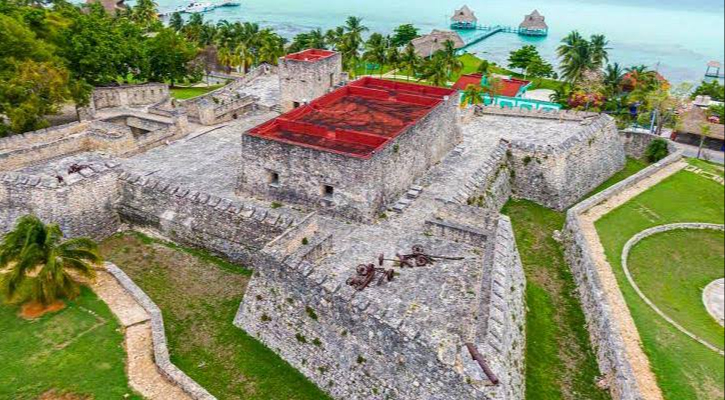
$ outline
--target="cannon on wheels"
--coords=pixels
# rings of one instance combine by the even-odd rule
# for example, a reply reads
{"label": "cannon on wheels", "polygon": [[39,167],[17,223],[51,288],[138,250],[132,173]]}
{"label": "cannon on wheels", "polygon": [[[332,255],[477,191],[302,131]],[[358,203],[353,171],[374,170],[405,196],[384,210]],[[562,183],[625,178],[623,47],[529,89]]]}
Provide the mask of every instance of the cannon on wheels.
{"label": "cannon on wheels", "polygon": [[385,261],[394,261],[398,266],[411,268],[422,267],[434,264],[435,260],[463,260],[465,257],[440,256],[427,254],[424,247],[420,245],[413,245],[411,254],[403,254],[397,253],[396,255],[397,259],[386,259],[383,253],[381,253],[378,258],[379,265],[382,266]]}
{"label": "cannon on wheels", "polygon": [[374,264],[359,264],[356,269],[356,275],[347,279],[346,284],[352,287],[358,291],[361,291],[368,287],[377,277],[377,285],[379,286],[384,284],[384,283],[392,281],[394,277],[394,270],[390,269],[388,270],[381,268],[376,268]]}

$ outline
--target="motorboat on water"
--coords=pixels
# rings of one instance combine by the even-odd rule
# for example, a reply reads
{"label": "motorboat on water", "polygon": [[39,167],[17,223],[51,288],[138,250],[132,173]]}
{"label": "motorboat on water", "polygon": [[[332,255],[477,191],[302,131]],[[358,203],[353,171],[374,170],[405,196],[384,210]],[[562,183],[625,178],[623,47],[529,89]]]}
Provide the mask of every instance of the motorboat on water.
{"label": "motorboat on water", "polygon": [[233,7],[240,6],[239,2],[234,1],[230,1],[214,2],[209,2],[193,1],[186,5],[178,7],[174,12],[185,13],[202,13],[211,11],[217,8],[224,7]]}

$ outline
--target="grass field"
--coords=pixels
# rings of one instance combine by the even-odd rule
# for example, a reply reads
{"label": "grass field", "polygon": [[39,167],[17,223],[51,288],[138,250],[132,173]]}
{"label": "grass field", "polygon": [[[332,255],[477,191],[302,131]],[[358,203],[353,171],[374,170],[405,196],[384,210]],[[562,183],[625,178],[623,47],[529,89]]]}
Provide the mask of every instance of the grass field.
{"label": "grass field", "polygon": [[723,266],[725,262],[725,237],[722,231],[683,230],[660,233],[647,238],[636,245],[630,253],[628,267],[634,280],[646,296],[651,300],[667,315],[691,332],[721,349],[725,346],[724,329],[709,314],[703,305],[702,296],[703,289],[714,280],[724,277]]}
{"label": "grass field", "polygon": [[36,399],[39,395],[52,390],[58,394],[73,394],[79,398],[112,399],[140,399],[128,386],[125,371],[125,352],[123,346],[123,334],[118,323],[106,305],[89,289],[84,287],[81,294],[76,300],[67,302],[67,307],[57,312],[47,314],[35,320],[24,320],[17,316],[19,306],[0,304],[0,398],[17,400]]}
{"label": "grass field", "polygon": [[172,362],[220,399],[271,400],[323,400],[329,398],[302,375],[265,346],[231,324],[245,292],[251,271],[211,256],[201,251],[189,250],[137,234],[128,233],[116,235],[102,243],[102,252],[107,259],[122,268],[156,303],[163,312]]}
{"label": "grass field", "polygon": [[[725,370],[722,357],[684,335],[654,313],[636,294],[626,281],[621,267],[620,258],[624,244],[638,232],[654,226],[678,222],[706,222],[722,224],[725,219],[724,192],[722,185],[693,173],[681,171],[609,213],[595,223],[609,262],[613,268],[642,339],[645,351],[649,358],[659,384],[668,400],[695,399],[722,399],[725,380]],[[700,254],[707,251],[706,239],[701,237],[696,241],[681,242],[687,239],[687,234],[682,237],[672,237],[665,243],[658,243],[659,238],[654,237],[644,242],[646,254],[634,253],[637,263],[651,263],[656,267],[657,263],[670,264],[678,258],[666,259],[664,247],[668,247],[672,258]],[[664,293],[656,299],[665,306],[672,301],[683,302],[679,306],[670,303],[672,307],[692,306],[692,300],[685,299],[689,290],[699,282],[695,272],[680,284],[669,282],[667,276],[656,276],[648,278],[642,274],[642,267],[638,267],[639,276],[650,292],[656,290],[656,285],[671,285],[680,286],[681,294],[673,295]],[[671,275],[670,279],[681,279]],[[647,246],[654,246],[649,252]],[[705,268],[701,264],[698,269]]]}
{"label": "grass field", "polygon": [[176,99],[181,100],[197,97],[210,92],[218,89],[224,85],[210,85],[212,86],[196,87],[174,87],[170,88],[171,95]]}
{"label": "grass field", "polygon": [[[510,201],[501,211],[511,218],[518,247],[527,278],[527,293],[526,400],[584,399],[593,400],[610,398],[609,393],[596,387],[596,382],[599,377],[599,371],[589,338],[581,305],[575,293],[576,286],[564,256],[563,247],[551,237],[555,230],[562,230],[566,214],[548,209],[529,201]],[[625,168],[595,190],[593,194],[619,182],[634,174],[645,167],[646,163],[633,159],[628,159]]]}

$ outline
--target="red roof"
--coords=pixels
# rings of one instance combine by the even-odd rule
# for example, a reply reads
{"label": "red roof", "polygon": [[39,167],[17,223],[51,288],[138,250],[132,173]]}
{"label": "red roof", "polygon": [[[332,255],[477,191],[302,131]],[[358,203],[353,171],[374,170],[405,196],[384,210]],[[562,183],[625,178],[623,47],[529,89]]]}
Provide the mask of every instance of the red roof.
{"label": "red roof", "polygon": [[369,158],[393,139],[414,125],[444,101],[445,97],[453,95],[455,91],[450,89],[389,81],[369,77],[365,77],[315,100],[309,104],[296,109],[250,130],[247,134],[256,137],[335,153],[357,158]]}
{"label": "red roof", "polygon": [[[512,78],[510,79],[500,79],[501,86],[498,92],[498,95],[509,97],[514,97],[518,94],[520,89],[530,83],[530,81]],[[480,87],[483,76],[480,74],[467,74],[460,77],[458,81],[454,84],[453,88],[459,90],[465,90],[467,86],[472,84]]]}
{"label": "red roof", "polygon": [[331,56],[337,53],[333,51],[317,49],[308,49],[297,53],[290,54],[283,57],[286,60],[304,61],[309,62],[314,62]]}

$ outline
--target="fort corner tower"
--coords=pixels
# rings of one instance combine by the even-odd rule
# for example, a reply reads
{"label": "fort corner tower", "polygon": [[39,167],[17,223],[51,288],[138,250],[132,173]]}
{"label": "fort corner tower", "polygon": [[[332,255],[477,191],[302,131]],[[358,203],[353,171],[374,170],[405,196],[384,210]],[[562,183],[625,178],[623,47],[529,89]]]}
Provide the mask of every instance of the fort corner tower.
{"label": "fort corner tower", "polygon": [[333,51],[316,49],[310,49],[287,55],[279,59],[280,99],[281,112],[288,112],[317,98],[331,91],[343,81],[342,62],[341,54]]}

